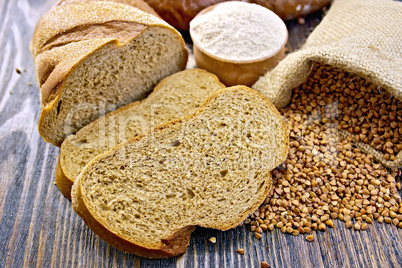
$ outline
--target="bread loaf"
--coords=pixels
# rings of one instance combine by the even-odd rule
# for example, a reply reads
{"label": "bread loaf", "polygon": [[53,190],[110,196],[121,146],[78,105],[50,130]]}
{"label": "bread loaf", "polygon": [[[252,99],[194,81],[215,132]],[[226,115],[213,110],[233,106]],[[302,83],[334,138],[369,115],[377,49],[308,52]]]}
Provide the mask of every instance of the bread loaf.
{"label": "bread loaf", "polygon": [[41,91],[41,113],[39,121],[39,132],[46,141],[59,146],[66,137],[101,116],[120,107],[137,100],[143,99],[161,79],[185,68],[188,55],[184,41],[179,33],[165,22],[152,15],[130,6],[122,4],[104,1],[94,1],[86,3],[68,3],[54,7],[40,19],[36,27],[31,44],[31,50],[35,63],[36,81]]}
{"label": "bread loaf", "polygon": [[157,12],[144,1],[142,0],[60,0],[56,5],[56,6],[60,6],[66,4],[82,2],[102,1],[109,1],[117,3],[125,4],[139,9],[155,16],[161,18]]}
{"label": "bread loaf", "polygon": [[[145,0],[163,19],[176,28],[182,30],[188,30],[190,21],[203,9],[209,6],[222,2],[228,1],[230,0]],[[255,3],[265,7],[271,10],[284,20],[291,20],[316,11],[328,5],[332,0],[241,0],[242,2]]]}
{"label": "bread loaf", "polygon": [[216,91],[225,87],[222,83],[220,83],[216,76],[201,69],[192,69],[179,72],[164,79],[157,85],[152,93],[144,101],[132,103],[102,117],[79,130],[75,135],[71,135],[66,138],[62,144],[60,150],[60,155],[56,171],[56,183],[61,192],[68,198],[71,199],[71,188],[74,181],[82,170],[92,159],[117,145],[122,142],[132,138],[160,124],[194,113],[205,100]]}
{"label": "bread loaf", "polygon": [[226,230],[237,226],[262,203],[271,188],[270,171],[286,159],[289,140],[285,122],[274,106],[267,98],[244,86],[236,86],[216,92],[192,115],[159,126],[145,134],[136,137],[95,158],[84,169],[74,183],[72,191],[72,203],[75,211],[96,234],[110,244],[124,251],[151,258],[171,257],[184,253],[189,242],[190,235],[196,226]]}

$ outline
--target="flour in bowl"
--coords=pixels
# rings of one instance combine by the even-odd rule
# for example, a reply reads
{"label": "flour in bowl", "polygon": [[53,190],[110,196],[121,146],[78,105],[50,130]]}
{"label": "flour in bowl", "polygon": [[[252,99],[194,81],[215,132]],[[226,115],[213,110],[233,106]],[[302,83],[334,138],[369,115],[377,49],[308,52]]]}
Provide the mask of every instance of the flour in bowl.
{"label": "flour in bowl", "polygon": [[194,43],[201,49],[210,54],[219,58],[238,62],[247,61],[270,57],[276,54],[286,42],[287,38],[287,31],[286,26],[282,20],[275,14],[271,11],[259,5],[240,2],[226,2],[217,5],[211,10],[207,12],[198,14],[190,23],[190,32]]}

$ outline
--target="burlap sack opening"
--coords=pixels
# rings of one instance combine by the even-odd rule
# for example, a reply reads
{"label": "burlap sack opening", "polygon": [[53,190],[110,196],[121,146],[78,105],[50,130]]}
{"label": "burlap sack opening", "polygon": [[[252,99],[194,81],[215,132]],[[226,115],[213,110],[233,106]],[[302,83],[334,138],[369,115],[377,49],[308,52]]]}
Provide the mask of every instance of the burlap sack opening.
{"label": "burlap sack opening", "polygon": [[[369,82],[388,91],[391,95],[402,101],[402,28],[401,24],[402,14],[402,3],[385,0],[335,0],[328,13],[306,41],[300,50],[290,54],[273,70],[260,78],[252,87],[266,96],[279,108],[287,106],[291,100],[292,90],[305,82],[315,62],[332,66],[357,75]],[[377,161],[389,168],[402,167],[402,152],[398,153],[395,161],[388,161],[384,159],[383,154],[366,144],[358,142],[354,144],[364,152],[372,154]],[[342,137],[346,133],[340,133]]]}

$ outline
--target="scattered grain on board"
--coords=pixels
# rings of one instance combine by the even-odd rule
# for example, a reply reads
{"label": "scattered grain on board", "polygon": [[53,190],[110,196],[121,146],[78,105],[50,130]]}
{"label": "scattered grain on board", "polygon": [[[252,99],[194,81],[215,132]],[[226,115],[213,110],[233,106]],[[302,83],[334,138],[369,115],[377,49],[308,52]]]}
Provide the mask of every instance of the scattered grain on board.
{"label": "scattered grain on board", "polygon": [[308,235],[307,237],[306,235],[306,240],[310,242],[312,242],[314,240],[314,236],[312,235]]}
{"label": "scattered grain on board", "polygon": [[337,70],[329,66],[315,65],[306,82],[294,89],[290,105],[280,111],[288,123],[290,134],[289,154],[287,160],[272,172],[273,187],[260,208],[250,215],[246,222],[252,231],[259,234],[260,228],[264,231],[279,228],[281,232],[295,235],[309,233],[313,230],[327,231],[327,227],[334,227],[334,218],[345,222],[347,229],[364,230],[375,220],[402,227],[402,204],[399,192],[402,187],[400,180],[402,174],[400,168],[388,169],[375,161],[372,155],[363,152],[355,146],[355,142],[361,142],[369,145],[384,154],[386,160],[395,160],[398,153],[402,151],[402,102],[393,97],[386,91],[354,75]]}
{"label": "scattered grain on board", "polygon": [[17,68],[15,69],[18,74],[21,74],[21,70]]}
{"label": "scattered grain on board", "polygon": [[207,240],[210,242],[214,244],[215,244],[217,240],[216,241],[216,237],[211,237]]}
{"label": "scattered grain on board", "polygon": [[297,19],[298,23],[298,24],[303,25],[305,24],[305,19],[302,17],[300,17]]}
{"label": "scattered grain on board", "polygon": [[263,261],[262,263],[261,261],[261,268],[270,268],[270,266],[267,262]]}
{"label": "scattered grain on board", "polygon": [[243,255],[244,253],[244,249],[238,249],[235,251],[239,254]]}

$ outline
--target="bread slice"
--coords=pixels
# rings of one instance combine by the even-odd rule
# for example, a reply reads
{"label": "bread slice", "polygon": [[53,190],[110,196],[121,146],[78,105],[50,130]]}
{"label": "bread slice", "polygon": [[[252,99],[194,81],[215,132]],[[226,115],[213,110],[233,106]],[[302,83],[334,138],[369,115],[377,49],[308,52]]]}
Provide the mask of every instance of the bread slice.
{"label": "bread slice", "polygon": [[160,124],[194,113],[205,100],[216,91],[225,87],[218,79],[215,75],[200,69],[192,69],[179,72],[164,79],[157,85],[152,93],[146,99],[141,102],[132,103],[102,117],[79,130],[75,135],[71,135],[66,138],[62,144],[60,151],[60,155],[56,170],[56,183],[61,192],[68,198],[71,199],[71,188],[75,179],[76,179],[82,170],[92,159],[117,145],[122,142],[132,138]]}
{"label": "bread slice", "polygon": [[190,235],[196,226],[225,230],[232,228],[238,225],[263,202],[272,185],[270,171],[286,159],[289,139],[285,122],[277,110],[267,98],[244,86],[237,86],[220,90],[214,94],[192,115],[163,124],[148,132],[121,144],[109,151],[97,157],[87,165],[74,183],[72,191],[72,204],[77,213],[96,234],[110,244],[124,251],[151,258],[171,257],[184,253],[189,242]]}
{"label": "bread slice", "polygon": [[185,68],[188,55],[183,38],[176,30],[161,19],[128,5],[104,1],[93,1],[64,4],[53,8],[42,17],[35,29],[34,36],[31,42],[31,51],[34,58],[36,73],[36,81],[41,90],[41,114],[39,120],[39,131],[44,140],[59,147],[66,137],[103,115],[127,104],[145,98],[158,82],[165,77]]}

